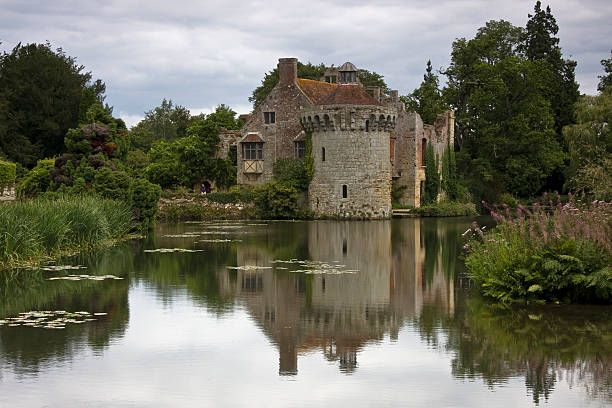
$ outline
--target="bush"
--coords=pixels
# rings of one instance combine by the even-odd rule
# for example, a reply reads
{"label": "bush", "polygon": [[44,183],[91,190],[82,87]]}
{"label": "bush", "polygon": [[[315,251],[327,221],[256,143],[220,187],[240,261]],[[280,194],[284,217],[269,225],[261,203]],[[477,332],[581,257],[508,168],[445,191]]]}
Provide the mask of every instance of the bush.
{"label": "bush", "polygon": [[44,159],[38,161],[36,166],[31,170],[27,174],[20,183],[17,188],[17,193],[19,197],[33,197],[49,189],[51,183],[49,171],[54,167],[55,161],[54,159]]}
{"label": "bush", "polygon": [[412,209],[411,213],[424,217],[440,217],[463,216],[474,216],[478,214],[475,205],[472,203],[462,203],[445,201]]}
{"label": "bush", "polygon": [[102,197],[121,200],[127,202],[129,201],[130,193],[129,189],[130,187],[130,178],[127,173],[120,171],[113,171],[105,167],[96,171],[93,183],[93,188],[96,193]]}
{"label": "bush", "polygon": [[210,193],[205,195],[205,198],[213,202],[223,204],[234,203],[246,203],[253,202],[254,198],[253,189],[251,188],[239,187],[235,186],[227,192],[216,192]]}
{"label": "bush", "polygon": [[10,187],[14,184],[16,177],[16,164],[14,163],[4,161],[0,159],[0,194],[6,188]]}
{"label": "bush", "polygon": [[137,178],[132,181],[130,189],[130,201],[133,211],[135,219],[140,223],[140,227],[144,230],[149,228],[154,224],[157,211],[157,204],[161,196],[161,187],[142,178]]}
{"label": "bush", "polygon": [[290,219],[303,218],[307,215],[300,209],[298,204],[299,196],[298,190],[294,187],[285,185],[277,182],[271,182],[259,187],[254,190],[254,202],[260,217],[266,219]]}
{"label": "bush", "polygon": [[472,239],[467,245],[469,253],[466,259],[466,265],[471,275],[484,294],[504,302],[528,301],[545,302],[611,302],[612,295],[612,203],[594,201],[588,206],[572,199],[564,206],[558,197],[556,204],[551,200],[535,203],[532,211],[520,205],[515,213],[507,206],[503,209],[494,208],[490,210],[499,225],[487,235],[475,224],[464,235],[471,233]]}
{"label": "bush", "polygon": [[275,181],[293,187],[298,190],[303,191],[307,191],[310,181],[306,167],[306,159],[280,158],[275,161],[273,165],[273,173]]}

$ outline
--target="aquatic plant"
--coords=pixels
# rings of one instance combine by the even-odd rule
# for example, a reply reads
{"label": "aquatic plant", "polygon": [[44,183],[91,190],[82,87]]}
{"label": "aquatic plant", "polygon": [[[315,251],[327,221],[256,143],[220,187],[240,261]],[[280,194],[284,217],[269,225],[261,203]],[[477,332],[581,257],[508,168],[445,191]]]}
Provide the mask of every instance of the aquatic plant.
{"label": "aquatic plant", "polygon": [[471,238],[465,247],[469,253],[466,258],[466,265],[471,275],[484,294],[504,302],[524,301],[555,302],[610,302],[612,298],[612,203],[597,201],[585,204],[570,195],[569,202],[563,204],[559,196],[553,199],[544,195],[541,201],[528,208],[520,205],[514,211],[508,205],[491,207],[483,203],[499,225],[487,234],[475,223],[463,235]]}

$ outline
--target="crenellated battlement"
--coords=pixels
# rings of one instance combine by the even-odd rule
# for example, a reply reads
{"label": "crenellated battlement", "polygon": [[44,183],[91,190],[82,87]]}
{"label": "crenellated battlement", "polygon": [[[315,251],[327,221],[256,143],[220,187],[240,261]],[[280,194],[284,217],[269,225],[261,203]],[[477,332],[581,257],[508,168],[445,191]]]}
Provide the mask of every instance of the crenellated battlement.
{"label": "crenellated battlement", "polygon": [[318,106],[304,111],[301,115],[300,120],[302,125],[305,130],[313,132],[348,131],[374,132],[381,131],[389,132],[395,128],[397,111],[393,108],[363,105],[340,105],[336,106]]}

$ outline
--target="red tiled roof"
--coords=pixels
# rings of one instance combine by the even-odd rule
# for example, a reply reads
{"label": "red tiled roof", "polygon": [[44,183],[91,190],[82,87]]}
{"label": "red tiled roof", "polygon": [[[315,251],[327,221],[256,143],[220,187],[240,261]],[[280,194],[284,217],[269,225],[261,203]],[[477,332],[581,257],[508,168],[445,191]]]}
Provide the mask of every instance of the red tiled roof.
{"label": "red tiled roof", "polygon": [[358,85],[340,84],[330,84],[330,83],[299,78],[297,81],[299,87],[310,100],[316,105],[377,105],[381,105],[378,101],[366,92],[364,88]]}

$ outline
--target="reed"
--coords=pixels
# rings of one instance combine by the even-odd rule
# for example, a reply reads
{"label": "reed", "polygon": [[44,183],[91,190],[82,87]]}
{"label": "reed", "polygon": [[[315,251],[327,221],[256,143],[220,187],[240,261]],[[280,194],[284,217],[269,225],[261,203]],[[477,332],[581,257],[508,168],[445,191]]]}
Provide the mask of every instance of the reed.
{"label": "reed", "polygon": [[131,227],[131,210],[128,204],[121,201],[88,197],[75,197],[53,200],[37,200],[22,202],[4,203],[0,205],[0,268],[4,268],[33,262],[62,253],[98,246],[109,240],[120,238],[128,233]]}

